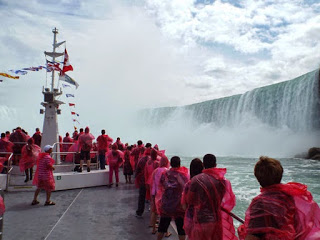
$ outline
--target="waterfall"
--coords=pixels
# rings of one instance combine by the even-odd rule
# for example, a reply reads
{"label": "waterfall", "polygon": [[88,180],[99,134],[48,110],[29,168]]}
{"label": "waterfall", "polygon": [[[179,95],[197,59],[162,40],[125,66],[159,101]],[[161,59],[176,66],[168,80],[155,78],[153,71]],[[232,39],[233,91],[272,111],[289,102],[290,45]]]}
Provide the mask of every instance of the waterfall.
{"label": "waterfall", "polygon": [[249,116],[253,117],[270,126],[279,128],[285,126],[295,131],[310,131],[320,128],[319,80],[319,71],[316,70],[291,80],[259,88],[247,92],[243,94],[217,99],[180,107],[167,107],[147,110],[142,114],[149,124],[157,124],[170,120],[177,112],[186,111],[186,116],[188,115],[199,124],[208,123],[213,123],[217,126],[222,127],[227,126],[234,127],[246,120]]}
{"label": "waterfall", "polygon": [[143,110],[140,115],[146,124],[145,134],[152,140],[159,139],[161,143],[167,146],[169,142],[177,145],[170,150],[178,153],[186,149],[193,149],[189,154],[208,151],[214,151],[221,155],[254,156],[265,154],[286,157],[291,157],[295,154],[314,146],[319,146],[320,119],[319,82],[319,69],[291,80],[255,89],[242,94],[207,101],[179,107],[167,107]]}

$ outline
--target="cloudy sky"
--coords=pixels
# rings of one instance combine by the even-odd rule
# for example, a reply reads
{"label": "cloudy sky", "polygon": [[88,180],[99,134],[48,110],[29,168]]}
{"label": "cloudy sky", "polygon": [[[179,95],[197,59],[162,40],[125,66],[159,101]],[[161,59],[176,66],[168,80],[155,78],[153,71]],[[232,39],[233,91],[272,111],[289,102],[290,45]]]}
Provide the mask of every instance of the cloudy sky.
{"label": "cloudy sky", "polygon": [[[74,68],[70,75],[81,85],[77,90],[64,88],[64,92],[75,93],[75,102],[85,124],[90,123],[89,117],[96,116],[96,112],[106,112],[110,115],[136,107],[151,107],[181,105],[242,93],[254,88],[294,78],[320,66],[320,3],[315,0],[248,0],[244,1],[220,0],[94,0],[87,1],[81,0],[0,0],[0,72],[45,64],[45,57],[43,52],[52,50],[53,28],[57,27],[59,31],[58,42],[66,40],[70,61]],[[2,115],[18,114],[19,111],[31,111],[37,118],[42,98],[42,87],[51,76],[45,72],[29,72],[18,80],[5,79],[0,85],[0,109]],[[61,101],[71,101],[62,95]],[[70,111],[64,106],[64,111]]]}

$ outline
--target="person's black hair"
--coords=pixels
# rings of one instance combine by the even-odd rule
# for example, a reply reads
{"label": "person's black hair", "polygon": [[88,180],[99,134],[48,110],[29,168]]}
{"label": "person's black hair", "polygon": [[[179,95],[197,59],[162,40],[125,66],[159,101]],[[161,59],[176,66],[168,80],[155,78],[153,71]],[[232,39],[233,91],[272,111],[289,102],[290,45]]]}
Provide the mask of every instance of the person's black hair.
{"label": "person's black hair", "polygon": [[83,132],[85,130],[82,128],[80,128],[80,132]]}
{"label": "person's black hair", "polygon": [[202,161],[198,158],[196,158],[192,160],[190,164],[190,178],[191,178],[201,173],[202,173],[202,171],[204,167]]}
{"label": "person's black hair", "polygon": [[36,128],[36,131],[40,131],[40,129],[38,128]]}
{"label": "person's black hair", "polygon": [[203,164],[205,169],[212,168],[216,167],[216,159],[215,155],[211,154],[206,154],[203,158]]}
{"label": "person's black hair", "polygon": [[143,142],[140,140],[138,140],[137,143],[139,146],[142,145]]}
{"label": "person's black hair", "polygon": [[1,138],[3,138],[7,135],[5,133],[1,133]]}
{"label": "person's black hair", "polygon": [[69,135],[68,131],[66,134],[66,137],[70,136]]}
{"label": "person's black hair", "polygon": [[173,156],[170,161],[170,164],[172,168],[175,168],[180,167],[180,163],[181,163],[180,157],[176,156]]}
{"label": "person's black hair", "polygon": [[151,148],[152,144],[150,143],[146,143],[145,147],[147,148]]}
{"label": "person's black hair", "polygon": [[101,131],[101,134],[105,134],[105,130],[103,128]]}

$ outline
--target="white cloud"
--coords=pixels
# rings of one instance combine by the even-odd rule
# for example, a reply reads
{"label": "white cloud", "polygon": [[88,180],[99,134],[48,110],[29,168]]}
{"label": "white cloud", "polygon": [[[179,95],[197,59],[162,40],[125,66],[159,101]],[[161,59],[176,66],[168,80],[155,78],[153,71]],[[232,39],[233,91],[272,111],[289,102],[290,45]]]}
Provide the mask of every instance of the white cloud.
{"label": "white cloud", "polygon": [[[80,86],[76,93],[76,100],[84,124],[90,121],[90,116],[96,111],[110,111],[115,108],[123,112],[123,106],[138,107],[169,106],[186,104],[244,92],[257,87],[289,79],[315,69],[319,64],[318,54],[319,50],[320,4],[309,5],[300,1],[241,1],[239,6],[223,1],[196,5],[194,0],[103,1],[35,1],[1,1],[0,3],[1,28],[0,37],[0,65],[1,71],[44,64],[43,50],[51,51],[52,37],[51,29],[56,26],[59,30],[58,40],[67,40],[67,48],[75,71],[69,74],[78,81]],[[0,99],[10,106],[23,106],[21,99],[30,99],[33,112],[38,112],[42,98],[41,90],[47,75],[43,73],[30,73],[16,82],[10,81],[1,84]]]}

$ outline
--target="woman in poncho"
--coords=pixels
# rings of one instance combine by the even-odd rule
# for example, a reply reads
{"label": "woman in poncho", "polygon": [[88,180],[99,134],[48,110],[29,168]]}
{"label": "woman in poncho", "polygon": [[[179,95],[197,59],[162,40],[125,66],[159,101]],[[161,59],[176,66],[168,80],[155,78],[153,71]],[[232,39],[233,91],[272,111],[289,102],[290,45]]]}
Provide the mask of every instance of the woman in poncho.
{"label": "woman in poncho", "polygon": [[[20,171],[23,172],[25,172],[26,176],[25,182],[28,182],[30,178],[31,181],[32,179],[33,171],[33,167],[35,164],[39,154],[41,152],[41,148],[38,145],[34,144],[34,142],[33,138],[29,138],[27,142],[27,145],[23,146],[22,150],[22,154],[21,158],[19,162]],[[29,173],[30,171],[30,175]]]}
{"label": "woman in poncho", "polygon": [[53,173],[55,160],[51,158],[50,154],[52,151],[53,146],[47,145],[43,148],[45,152],[40,153],[38,157],[37,164],[37,168],[35,174],[35,176],[32,184],[37,186],[32,203],[32,205],[40,204],[37,198],[42,188],[46,191],[46,199],[45,206],[51,205],[55,205],[55,203],[50,200],[51,194],[52,191],[55,190],[55,183]]}

